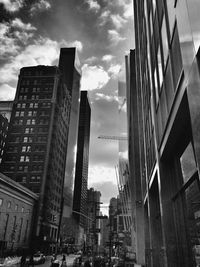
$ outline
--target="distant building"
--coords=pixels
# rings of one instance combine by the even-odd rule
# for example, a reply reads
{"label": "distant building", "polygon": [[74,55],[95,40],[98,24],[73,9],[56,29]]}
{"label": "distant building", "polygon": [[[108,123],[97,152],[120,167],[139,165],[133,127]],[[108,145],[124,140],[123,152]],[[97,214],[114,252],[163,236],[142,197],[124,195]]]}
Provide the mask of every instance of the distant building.
{"label": "distant building", "polygon": [[73,211],[77,212],[73,214],[80,227],[79,237],[78,238],[78,242],[82,242],[79,240],[83,240],[83,237],[86,224],[84,215],[87,216],[87,193],[88,173],[89,151],[90,129],[90,120],[91,112],[90,105],[88,99],[88,95],[87,91],[81,91],[80,111],[79,116],[78,140],[77,147],[75,177],[74,191],[73,204]]}
{"label": "distant building", "polygon": [[0,101],[0,113],[2,116],[7,118],[9,123],[11,115],[13,105],[13,101]]}
{"label": "distant building", "polygon": [[130,179],[133,183],[136,233],[136,258],[138,264],[148,266],[198,266],[200,262],[199,258],[200,252],[200,189],[199,185],[200,143],[200,52],[199,40],[200,28],[200,19],[199,15],[200,1],[173,1],[169,0],[163,1],[140,1],[134,0],[135,42],[135,51],[131,51],[129,63],[130,69],[130,85],[129,90],[130,104],[129,109]]}
{"label": "distant building", "polygon": [[93,189],[95,188],[91,188],[87,190],[87,209],[86,228],[86,242],[87,248],[91,250],[93,248],[99,244],[100,237],[100,233],[96,233],[96,229],[100,229],[100,220],[96,217],[99,216],[100,216],[100,201],[101,195],[100,191],[97,191]]}
{"label": "distant building", "polygon": [[57,66],[36,66],[34,67],[25,67],[21,69],[10,121],[7,140],[4,154],[0,168],[2,172],[13,180],[21,184],[39,195],[39,201],[36,225],[35,230],[35,246],[44,251],[50,251],[54,250],[58,239],[58,235],[60,224],[63,201],[63,189],[67,148],[69,124],[69,120],[71,105],[71,97],[66,85],[63,81],[63,75]]}
{"label": "distant building", "polygon": [[6,176],[0,173],[0,228],[0,256],[5,254],[6,251],[20,249],[28,249],[30,246],[30,242],[32,238],[33,222],[36,209],[35,210],[38,199],[38,196],[34,193]]}
{"label": "distant building", "polygon": [[0,114],[0,162],[1,164],[3,153],[4,153],[4,149],[7,135],[8,129],[8,119]]}

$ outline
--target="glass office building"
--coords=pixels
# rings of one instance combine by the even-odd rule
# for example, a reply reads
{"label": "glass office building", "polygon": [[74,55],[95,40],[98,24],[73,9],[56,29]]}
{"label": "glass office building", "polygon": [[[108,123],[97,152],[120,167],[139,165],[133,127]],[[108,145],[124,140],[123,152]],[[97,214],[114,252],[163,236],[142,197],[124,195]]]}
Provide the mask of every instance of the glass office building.
{"label": "glass office building", "polygon": [[200,153],[200,136],[199,132],[200,118],[200,72],[199,68],[200,60],[200,19],[198,13],[200,9],[200,1],[190,0],[134,0],[135,44],[135,51],[131,51],[127,63],[129,74],[128,80],[129,110],[129,155],[130,167],[134,188],[134,203],[136,219],[137,247],[136,252],[137,262],[146,266],[188,266],[199,266],[200,262],[200,192],[199,175]]}

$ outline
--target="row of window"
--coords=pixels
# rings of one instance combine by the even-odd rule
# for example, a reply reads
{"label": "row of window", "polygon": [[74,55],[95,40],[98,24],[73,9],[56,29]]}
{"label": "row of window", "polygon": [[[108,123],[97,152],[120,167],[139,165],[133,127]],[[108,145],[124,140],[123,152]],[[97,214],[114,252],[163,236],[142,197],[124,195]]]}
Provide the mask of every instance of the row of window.
{"label": "row of window", "polygon": [[[19,213],[19,211],[23,213],[26,212],[26,213],[30,213],[30,211],[28,208],[25,212],[25,208],[23,207],[21,207],[20,209],[18,204],[14,204],[14,211],[18,211]],[[6,205],[5,203],[7,209],[11,209],[13,204],[12,205],[11,201],[7,201],[2,198],[0,198],[0,207],[3,206],[4,201],[6,201]]]}
{"label": "row of window", "polygon": [[47,93],[52,92],[52,87],[46,87],[42,88],[38,87],[29,88],[25,87],[27,88],[21,87],[20,89],[20,93],[24,93],[33,92],[33,93],[40,92],[49,92]]}
{"label": "row of window", "polygon": [[30,178],[30,179],[26,176],[22,175],[24,176],[18,176],[16,177],[16,181],[22,183],[27,183],[29,180],[29,183],[40,183],[41,181],[41,176],[39,175],[32,175]]}
{"label": "row of window", "polygon": [[47,99],[51,99],[52,95],[53,94],[41,94],[39,95],[36,94],[32,95],[19,95],[19,100],[28,100],[28,99],[32,100]]}
{"label": "row of window", "polygon": [[[23,138],[22,142],[25,143],[40,142],[46,142],[47,140],[47,136],[38,136],[36,137],[23,137]],[[10,141],[12,142],[19,143],[21,138],[19,137],[13,137]]]}
{"label": "row of window", "polygon": [[20,119],[15,119],[13,122],[14,125],[23,125],[25,123],[27,125],[37,125],[35,124],[42,125],[48,125],[49,123],[49,119],[38,119],[36,122],[36,119],[24,119],[26,120]]}
{"label": "row of window", "polygon": [[49,102],[39,103],[35,102],[37,103],[30,102],[32,103],[19,103],[17,104],[17,108],[39,108],[37,107],[43,108],[47,108],[51,107],[51,103]]}
{"label": "row of window", "polygon": [[53,85],[54,83],[54,78],[52,77],[46,77],[48,78],[33,79],[25,79],[23,78],[21,82],[21,85],[32,85],[30,84],[37,85],[42,84],[46,85],[49,84]]}
{"label": "row of window", "polygon": [[[23,111],[16,111],[15,113],[15,117],[23,117],[27,115],[28,116],[37,116],[37,112],[36,110],[31,110],[26,113]],[[49,112],[45,111],[40,111],[39,113],[38,111],[38,115],[41,116],[49,116]]]}
{"label": "row of window", "polygon": [[27,146],[23,145],[20,149],[18,146],[9,146],[8,148],[8,152],[44,152],[46,148],[44,145],[37,146],[36,144],[36,146],[26,145]]}

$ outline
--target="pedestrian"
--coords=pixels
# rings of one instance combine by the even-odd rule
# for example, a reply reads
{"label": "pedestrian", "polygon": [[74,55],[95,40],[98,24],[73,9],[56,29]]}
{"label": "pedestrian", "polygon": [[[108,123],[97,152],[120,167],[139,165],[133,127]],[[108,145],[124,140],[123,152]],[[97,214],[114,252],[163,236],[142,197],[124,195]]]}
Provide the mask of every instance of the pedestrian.
{"label": "pedestrian", "polygon": [[67,257],[63,254],[62,260],[61,267],[67,267],[66,258]]}
{"label": "pedestrian", "polygon": [[89,259],[87,259],[84,264],[84,267],[91,267],[91,265]]}
{"label": "pedestrian", "polygon": [[34,267],[34,262],[33,255],[31,255],[29,262],[29,266]]}
{"label": "pedestrian", "polygon": [[81,266],[82,262],[82,256],[80,256],[79,259],[79,266]]}
{"label": "pedestrian", "polygon": [[24,267],[26,263],[26,255],[22,255],[20,262],[20,267]]}

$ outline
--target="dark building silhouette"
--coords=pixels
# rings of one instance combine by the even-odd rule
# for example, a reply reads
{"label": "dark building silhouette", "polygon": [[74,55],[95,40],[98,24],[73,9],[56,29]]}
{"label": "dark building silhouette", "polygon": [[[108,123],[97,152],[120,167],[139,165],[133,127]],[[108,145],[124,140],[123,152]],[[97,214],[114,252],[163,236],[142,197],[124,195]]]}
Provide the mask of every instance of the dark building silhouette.
{"label": "dark building silhouette", "polygon": [[131,51],[128,62],[129,68],[129,113],[129,152],[130,179],[132,183],[133,202],[135,213],[136,243],[136,258],[138,264],[152,267],[159,266],[198,266],[200,262],[200,199],[199,173],[200,159],[200,100],[200,52],[199,48],[200,20],[198,12],[200,5],[200,1],[172,1],[168,0],[162,1],[140,1],[134,0],[135,42],[135,51]]}
{"label": "dark building silhouette", "polygon": [[8,129],[8,119],[0,114],[0,163],[1,163],[4,151],[5,143],[7,135]]}
{"label": "dark building silhouette", "polygon": [[75,211],[78,213],[74,213],[74,217],[77,221],[83,230],[85,226],[85,217],[80,214],[87,215],[87,191],[88,173],[89,151],[90,128],[90,120],[91,112],[90,105],[88,99],[88,95],[87,91],[81,91],[80,111],[79,116],[78,138],[77,149],[75,176],[74,194],[73,201],[73,211]]}
{"label": "dark building silhouette", "polygon": [[13,102],[13,101],[0,101],[0,114],[4,117],[8,119],[8,123],[10,120],[12,110]]}
{"label": "dark building silhouette", "polygon": [[35,220],[36,226],[34,236],[36,236],[37,246],[44,249],[53,249],[57,241],[59,229],[62,204],[62,199],[65,169],[69,124],[69,118],[71,106],[71,97],[66,85],[63,81],[63,75],[57,66],[37,66],[35,67],[28,67],[22,68],[20,72],[16,94],[14,101],[8,133],[4,156],[0,167],[2,172],[10,178],[26,187],[39,195],[38,211]]}
{"label": "dark building silhouette", "polygon": [[68,144],[67,149],[67,153],[65,173],[64,187],[63,192],[64,197],[63,210],[63,218],[70,218],[73,202],[73,192],[74,188],[75,172],[74,173],[76,163],[75,150],[77,146],[78,132],[79,112],[80,104],[80,86],[81,72],[79,60],[77,52],[75,48],[61,48],[60,58],[59,63],[59,68],[63,75],[63,79],[67,87],[71,97],[71,108],[69,126]]}

